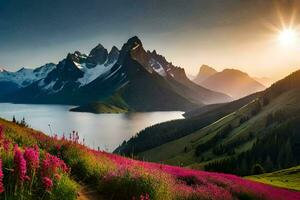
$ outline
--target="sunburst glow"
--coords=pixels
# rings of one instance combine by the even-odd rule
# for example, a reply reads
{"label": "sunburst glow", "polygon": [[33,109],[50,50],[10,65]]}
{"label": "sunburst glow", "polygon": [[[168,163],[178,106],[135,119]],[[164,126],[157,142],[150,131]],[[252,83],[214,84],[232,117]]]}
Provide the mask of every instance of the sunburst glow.
{"label": "sunburst glow", "polygon": [[283,44],[285,44],[285,45],[294,43],[296,39],[296,32],[294,30],[290,29],[285,29],[280,32],[278,37],[280,42]]}

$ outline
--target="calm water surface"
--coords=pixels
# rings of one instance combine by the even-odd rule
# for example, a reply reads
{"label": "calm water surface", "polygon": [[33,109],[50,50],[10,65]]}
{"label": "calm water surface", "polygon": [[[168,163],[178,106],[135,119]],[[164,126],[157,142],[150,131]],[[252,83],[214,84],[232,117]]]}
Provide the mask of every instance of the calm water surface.
{"label": "calm water surface", "polygon": [[99,146],[102,149],[109,151],[113,151],[119,144],[128,139],[139,131],[151,125],[165,121],[182,118],[182,112],[156,112],[138,113],[116,114],[98,114],[84,113],[68,112],[71,106],[51,105],[12,104],[8,103],[0,103],[0,117],[10,120],[15,116],[17,120],[21,120],[24,116],[27,123],[33,128],[44,132],[50,135],[55,133],[61,136],[65,133],[67,135],[73,130],[78,131],[81,138],[85,138],[86,144],[95,149]]}

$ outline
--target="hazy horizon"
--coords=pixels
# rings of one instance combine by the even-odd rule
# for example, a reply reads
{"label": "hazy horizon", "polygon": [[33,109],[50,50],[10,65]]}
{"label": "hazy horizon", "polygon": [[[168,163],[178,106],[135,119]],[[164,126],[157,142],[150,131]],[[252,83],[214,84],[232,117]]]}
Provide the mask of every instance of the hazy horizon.
{"label": "hazy horizon", "polygon": [[[196,75],[201,65],[205,64],[213,67],[219,71],[225,68],[235,68],[246,72],[252,76],[279,79],[300,68],[300,59],[298,55],[300,48],[298,37],[299,19],[296,8],[299,2],[290,0],[272,1],[255,0],[251,1],[230,0],[225,2],[220,0],[204,1],[192,1],[186,2],[178,0],[161,2],[156,0],[139,2],[134,0],[120,1],[115,0],[108,3],[92,0],[84,4],[76,0],[71,4],[67,1],[15,1],[1,0],[0,17],[0,45],[0,66],[12,72],[22,67],[37,67],[49,62],[56,63],[64,58],[68,53],[78,50],[83,53],[87,53],[100,42],[108,49],[114,45],[120,48],[130,37],[137,35],[142,41],[146,50],[155,50],[169,61],[185,69],[188,75]],[[294,42],[288,45],[280,43],[278,36],[281,30],[290,25],[296,34]]]}

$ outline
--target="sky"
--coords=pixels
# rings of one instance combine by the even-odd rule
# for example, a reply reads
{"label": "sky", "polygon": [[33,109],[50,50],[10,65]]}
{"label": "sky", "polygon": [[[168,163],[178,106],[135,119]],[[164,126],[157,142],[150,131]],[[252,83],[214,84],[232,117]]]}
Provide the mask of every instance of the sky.
{"label": "sky", "polygon": [[[109,49],[114,45],[120,48],[130,37],[137,35],[142,41],[145,49],[150,50],[154,49],[174,64],[185,68],[188,74],[195,75],[202,64],[207,64],[219,70],[226,68],[236,68],[248,72],[251,76],[268,77],[278,79],[299,68],[300,70],[300,44],[297,33],[300,22],[300,11],[298,15],[296,8],[300,8],[300,1],[284,0],[187,0],[112,0],[108,1],[98,0],[0,0],[0,66],[8,70],[13,71],[23,67],[37,67],[49,62],[57,62],[64,58],[68,52],[80,51],[88,54],[93,47],[100,43]],[[278,39],[281,30],[287,29],[290,24],[296,36],[292,42],[285,44]]]}

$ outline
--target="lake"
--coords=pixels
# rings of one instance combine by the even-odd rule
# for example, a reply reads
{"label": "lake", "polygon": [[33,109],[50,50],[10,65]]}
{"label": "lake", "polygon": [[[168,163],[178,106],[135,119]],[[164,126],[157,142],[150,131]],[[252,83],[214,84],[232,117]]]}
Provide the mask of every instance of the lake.
{"label": "lake", "polygon": [[141,130],[149,126],[166,121],[183,118],[183,112],[174,111],[170,112],[154,112],[136,113],[114,114],[99,114],[85,113],[69,112],[71,106],[57,105],[42,105],[22,104],[0,103],[0,117],[11,121],[14,115],[19,122],[24,117],[26,122],[33,128],[41,131],[49,135],[53,135],[56,134],[60,136],[64,134],[67,135],[74,130],[79,132],[80,138],[85,138],[85,144],[92,148],[96,149],[99,148],[111,152],[120,144],[125,140],[127,140]]}

